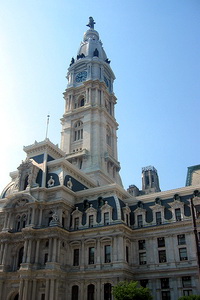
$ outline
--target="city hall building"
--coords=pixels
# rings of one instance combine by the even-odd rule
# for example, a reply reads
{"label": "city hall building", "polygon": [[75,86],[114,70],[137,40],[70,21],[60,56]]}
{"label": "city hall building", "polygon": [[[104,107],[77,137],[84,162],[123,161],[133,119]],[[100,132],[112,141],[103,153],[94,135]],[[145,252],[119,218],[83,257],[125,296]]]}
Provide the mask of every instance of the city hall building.
{"label": "city hall building", "polygon": [[77,56],[71,60],[67,75],[68,85],[64,93],[65,109],[61,120],[62,128],[60,148],[47,138],[43,141],[24,147],[26,158],[15,171],[10,173],[11,181],[3,190],[0,201],[0,300],[113,300],[112,287],[122,280],[137,280],[142,286],[150,288],[154,300],[177,300],[181,295],[200,294],[198,244],[200,219],[198,219],[200,208],[200,165],[188,167],[186,187],[168,191],[160,191],[158,173],[152,165],[142,169],[142,191],[132,184],[126,191],[123,187],[119,173],[120,169],[117,152],[117,132],[118,124],[115,118],[116,97],[113,90],[114,74],[110,66],[110,62],[99,38],[99,34],[94,28],[95,21],[90,16],[87,30],[84,34]]}

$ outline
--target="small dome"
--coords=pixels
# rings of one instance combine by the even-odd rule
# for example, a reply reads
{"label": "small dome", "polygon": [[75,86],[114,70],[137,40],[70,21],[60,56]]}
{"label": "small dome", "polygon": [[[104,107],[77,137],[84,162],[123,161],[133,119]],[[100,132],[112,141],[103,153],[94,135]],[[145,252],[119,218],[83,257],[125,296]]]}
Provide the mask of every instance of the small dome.
{"label": "small dome", "polygon": [[90,28],[90,29],[85,32],[84,34],[83,41],[81,44],[77,54],[77,58],[83,56],[84,54],[84,57],[89,58],[97,57],[102,60],[105,61],[107,58],[106,54],[103,48],[102,43],[99,39],[99,33],[95,30]]}

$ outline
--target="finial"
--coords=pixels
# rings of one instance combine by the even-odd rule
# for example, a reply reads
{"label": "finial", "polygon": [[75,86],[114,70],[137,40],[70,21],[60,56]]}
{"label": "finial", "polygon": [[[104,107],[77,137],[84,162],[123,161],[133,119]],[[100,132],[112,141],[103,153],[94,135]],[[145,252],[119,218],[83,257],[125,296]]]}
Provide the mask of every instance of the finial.
{"label": "finial", "polygon": [[89,23],[85,26],[91,27],[89,28],[94,29],[94,24],[96,24],[93,18],[94,17],[89,17]]}
{"label": "finial", "polygon": [[47,122],[46,131],[46,135],[45,139],[47,139],[48,134],[48,130],[49,122],[50,115],[47,115]]}

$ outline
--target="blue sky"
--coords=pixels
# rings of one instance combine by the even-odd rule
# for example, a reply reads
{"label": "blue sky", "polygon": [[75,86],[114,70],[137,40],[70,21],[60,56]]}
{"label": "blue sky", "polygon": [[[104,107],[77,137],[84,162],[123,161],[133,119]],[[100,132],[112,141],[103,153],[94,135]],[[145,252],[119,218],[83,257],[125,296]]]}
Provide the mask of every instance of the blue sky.
{"label": "blue sky", "polygon": [[118,137],[118,154],[121,165],[121,175],[125,189],[132,183],[141,188],[141,168],[152,164],[158,171],[161,189],[168,190],[184,186],[188,166],[200,164],[199,122],[200,94],[199,84],[200,76],[200,0],[112,0],[108,1],[30,0],[0,0],[0,63],[1,145],[0,149],[1,169],[0,190],[9,182],[9,171],[15,171],[25,157],[22,147],[45,139],[46,117],[50,113],[49,137],[53,143],[60,144],[60,119],[64,111],[64,102],[62,94],[66,87],[67,81],[65,77],[72,56],[76,54],[84,33],[87,29],[88,17],[92,15],[96,23],[95,28],[99,33],[105,50],[111,61],[111,66],[116,76],[114,89],[118,102],[116,108],[116,118],[119,124]]}

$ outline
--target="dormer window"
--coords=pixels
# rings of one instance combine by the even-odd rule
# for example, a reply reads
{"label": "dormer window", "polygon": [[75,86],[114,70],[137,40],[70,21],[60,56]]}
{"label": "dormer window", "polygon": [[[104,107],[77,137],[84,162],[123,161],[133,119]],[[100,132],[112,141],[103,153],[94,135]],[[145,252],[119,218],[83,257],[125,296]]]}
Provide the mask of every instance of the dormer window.
{"label": "dormer window", "polygon": [[107,201],[105,201],[105,203],[101,208],[102,215],[101,220],[101,224],[107,225],[111,223],[110,222],[112,221],[112,212],[113,208],[109,205]]}
{"label": "dormer window", "polygon": [[[91,206],[93,205],[91,203],[89,207],[86,211],[86,226],[88,227],[92,227],[96,225],[97,224],[96,220],[97,216],[97,210]],[[89,202],[88,203],[89,205]]]}
{"label": "dormer window", "polygon": [[78,207],[76,207],[76,211],[75,209],[72,213],[72,227],[75,231],[76,230],[80,228],[82,224],[81,225],[82,216],[82,212],[78,210]]}
{"label": "dormer window", "polygon": [[143,227],[143,219],[142,215],[138,215],[137,218],[137,223],[138,227]]}
{"label": "dormer window", "polygon": [[136,228],[140,228],[146,225],[147,225],[145,218],[146,216],[146,209],[143,208],[144,204],[140,201],[139,200],[138,205],[137,209],[134,212],[135,219],[135,223],[134,227]]}
{"label": "dormer window", "polygon": [[178,208],[176,209],[175,210],[175,215],[176,221],[181,221],[181,210],[182,209]]}

